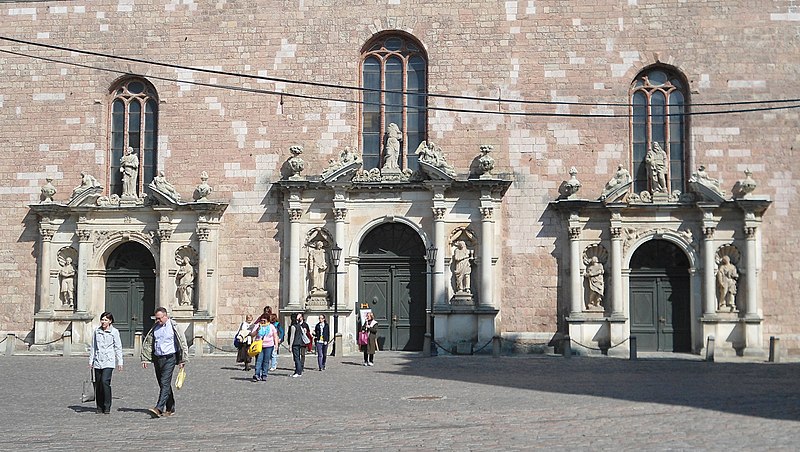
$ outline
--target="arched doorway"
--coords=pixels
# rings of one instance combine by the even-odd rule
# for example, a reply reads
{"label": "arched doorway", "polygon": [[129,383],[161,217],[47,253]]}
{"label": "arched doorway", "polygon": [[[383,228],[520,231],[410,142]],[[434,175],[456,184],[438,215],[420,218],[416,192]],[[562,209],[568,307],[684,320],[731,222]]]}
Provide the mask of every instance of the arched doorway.
{"label": "arched doorway", "polygon": [[643,351],[691,352],[691,344],[689,262],[687,256],[677,245],[665,240],[651,240],[641,245],[632,256],[630,266],[630,335],[637,337],[637,347]]}
{"label": "arched doorway", "polygon": [[378,340],[381,350],[422,350],[425,331],[427,282],[426,281],[425,247],[419,235],[409,226],[398,223],[385,223],[376,227],[365,236],[360,245],[359,252],[359,309],[370,308],[379,324]]}
{"label": "arched doorway", "polygon": [[136,242],[128,242],[121,245],[112,252],[107,261],[106,270],[106,281],[105,302],[106,310],[112,313],[115,319],[114,326],[119,330],[123,347],[133,347],[135,332],[140,331],[147,332],[153,323],[151,317],[155,309],[155,261],[148,249]]}

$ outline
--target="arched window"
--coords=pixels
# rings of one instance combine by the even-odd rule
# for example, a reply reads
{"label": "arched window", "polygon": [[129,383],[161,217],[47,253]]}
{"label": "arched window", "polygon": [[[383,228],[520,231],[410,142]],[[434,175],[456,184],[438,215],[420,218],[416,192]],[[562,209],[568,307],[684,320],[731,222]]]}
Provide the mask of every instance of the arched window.
{"label": "arched window", "polygon": [[122,175],[120,171],[120,160],[124,154],[125,148],[132,147],[140,162],[137,185],[138,193],[142,192],[143,183],[149,183],[155,177],[157,169],[157,134],[158,108],[157,93],[150,83],[144,80],[136,78],[131,78],[118,83],[112,92],[111,113],[110,155],[109,194],[122,195]]}
{"label": "arched window", "polygon": [[403,133],[400,161],[400,166],[414,170],[418,167],[414,152],[420,143],[426,139],[427,129],[426,95],[427,89],[427,61],[423,50],[419,44],[408,37],[397,35],[383,35],[366,45],[362,54],[362,87],[366,89],[363,94],[361,141],[361,146],[364,169],[381,168],[381,154],[385,132],[390,123],[396,124]]}
{"label": "arched window", "polygon": [[657,67],[642,71],[633,83],[631,93],[632,115],[632,141],[633,187],[636,193],[652,189],[645,159],[648,151],[654,142],[658,143],[667,154],[667,191],[685,190],[687,125],[685,115],[687,104],[686,84],[681,76],[665,68]]}

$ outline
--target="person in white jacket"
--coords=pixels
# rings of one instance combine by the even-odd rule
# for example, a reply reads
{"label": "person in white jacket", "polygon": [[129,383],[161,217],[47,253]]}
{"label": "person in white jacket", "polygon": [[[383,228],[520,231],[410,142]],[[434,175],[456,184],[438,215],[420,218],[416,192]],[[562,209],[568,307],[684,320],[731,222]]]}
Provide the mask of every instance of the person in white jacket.
{"label": "person in white jacket", "polygon": [[118,330],[112,326],[114,319],[110,312],[103,312],[100,317],[100,326],[94,330],[90,344],[89,359],[89,368],[94,370],[95,390],[95,398],[98,414],[110,414],[112,400],[111,379],[114,368],[123,371],[123,360],[121,339]]}

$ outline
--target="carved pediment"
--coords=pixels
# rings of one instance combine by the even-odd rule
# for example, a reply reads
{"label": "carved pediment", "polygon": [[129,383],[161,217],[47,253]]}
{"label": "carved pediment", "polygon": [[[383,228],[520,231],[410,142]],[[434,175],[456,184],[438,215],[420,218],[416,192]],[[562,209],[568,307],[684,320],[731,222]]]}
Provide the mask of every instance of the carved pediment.
{"label": "carved pediment", "polygon": [[353,178],[357,171],[362,168],[362,163],[359,161],[352,161],[344,165],[326,170],[322,175],[322,181],[326,183],[349,180]]}
{"label": "carved pediment", "polygon": [[450,171],[446,171],[446,169],[435,166],[432,164],[420,159],[419,164],[420,171],[427,175],[429,177],[434,180],[450,181],[454,181],[454,174]]}
{"label": "carved pediment", "polygon": [[95,206],[103,191],[102,187],[89,186],[85,188],[76,188],[67,205],[71,207],[86,206]]}

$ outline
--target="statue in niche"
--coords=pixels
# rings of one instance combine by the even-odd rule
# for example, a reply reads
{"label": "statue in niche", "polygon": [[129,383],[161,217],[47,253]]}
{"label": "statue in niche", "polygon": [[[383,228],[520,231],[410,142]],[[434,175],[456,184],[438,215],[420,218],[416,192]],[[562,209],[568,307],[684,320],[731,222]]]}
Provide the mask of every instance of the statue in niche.
{"label": "statue in niche", "polygon": [[735,310],[735,298],[737,291],[737,282],[739,275],[736,266],[730,261],[730,257],[726,255],[721,258],[717,273],[716,280],[718,303],[718,309],[721,310],[728,308],[731,312]]}
{"label": "statue in niche", "polygon": [[667,166],[668,162],[666,153],[658,143],[654,141],[646,155],[645,161],[649,171],[651,182],[651,191],[653,192],[666,193],[667,189],[666,177],[667,171]]}
{"label": "statue in niche", "polygon": [[604,193],[607,193],[618,187],[630,182],[630,175],[627,169],[624,168],[622,164],[618,164],[617,170],[615,174],[606,184],[604,189]]}
{"label": "statue in niche", "polygon": [[310,293],[312,294],[325,291],[325,276],[328,268],[326,260],[324,245],[323,241],[316,241],[313,246],[309,247],[307,265],[308,278],[310,286]]}
{"label": "statue in niche", "polygon": [[163,193],[169,196],[176,201],[180,201],[181,196],[176,190],[173,184],[167,181],[165,174],[163,170],[159,170],[158,175],[154,178],[152,182],[152,186]]}
{"label": "statue in niche", "polygon": [[454,248],[452,256],[453,273],[455,278],[455,289],[456,293],[471,293],[471,266],[474,255],[473,251],[467,248],[465,241],[459,240],[454,243]]}
{"label": "statue in niche", "polygon": [[75,284],[76,270],[71,257],[66,257],[64,260],[59,272],[60,286],[60,296],[63,306],[72,307],[74,306],[74,296]]}
{"label": "statue in niche", "polygon": [[137,191],[138,171],[140,163],[139,159],[130,145],[125,151],[123,156],[120,160],[120,171],[122,174],[123,189],[122,190],[122,197],[137,197]]}
{"label": "statue in niche", "polygon": [[589,264],[586,269],[585,274],[589,289],[589,297],[586,305],[586,309],[600,308],[602,306],[604,294],[604,268],[602,263],[600,263],[597,256],[593,256]]}
{"label": "statue in niche", "polygon": [[398,126],[394,123],[390,123],[387,128],[386,133],[386,142],[384,150],[384,164],[382,169],[391,169],[389,170],[399,169],[400,143],[402,139],[402,134]]}
{"label": "statue in niche", "polygon": [[190,306],[193,302],[193,291],[195,276],[195,271],[188,256],[185,256],[178,262],[179,266],[176,276],[176,287],[177,285],[176,295],[177,301],[179,306]]}

